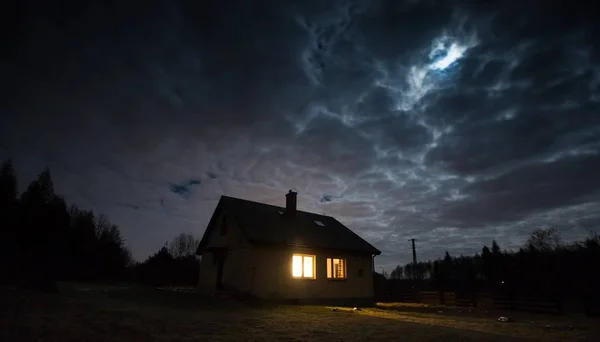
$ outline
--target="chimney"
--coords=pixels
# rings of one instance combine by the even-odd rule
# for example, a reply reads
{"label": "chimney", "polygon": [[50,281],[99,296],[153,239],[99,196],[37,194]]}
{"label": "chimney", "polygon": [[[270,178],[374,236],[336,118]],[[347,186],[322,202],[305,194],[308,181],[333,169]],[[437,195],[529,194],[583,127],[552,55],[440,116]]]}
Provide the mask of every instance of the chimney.
{"label": "chimney", "polygon": [[297,193],[291,190],[289,190],[289,191],[286,195],[286,214],[292,216],[295,214],[297,205]]}

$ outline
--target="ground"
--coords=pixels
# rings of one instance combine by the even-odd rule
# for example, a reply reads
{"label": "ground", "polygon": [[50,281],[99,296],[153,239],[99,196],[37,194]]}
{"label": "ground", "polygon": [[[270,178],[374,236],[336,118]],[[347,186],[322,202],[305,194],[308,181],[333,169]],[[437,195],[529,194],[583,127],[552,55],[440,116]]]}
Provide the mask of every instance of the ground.
{"label": "ground", "polygon": [[505,323],[496,321],[498,313],[493,313],[453,308],[434,308],[420,305],[390,304],[354,311],[350,308],[337,308],[314,306],[288,306],[241,302],[226,297],[206,296],[179,290],[161,290],[128,285],[61,284],[59,294],[45,294],[5,287],[0,290],[0,341],[254,341],[286,340],[291,341],[377,341],[502,341],[513,340],[574,341],[597,340],[600,335],[598,320],[582,317],[557,317],[537,315],[517,315],[514,322]]}

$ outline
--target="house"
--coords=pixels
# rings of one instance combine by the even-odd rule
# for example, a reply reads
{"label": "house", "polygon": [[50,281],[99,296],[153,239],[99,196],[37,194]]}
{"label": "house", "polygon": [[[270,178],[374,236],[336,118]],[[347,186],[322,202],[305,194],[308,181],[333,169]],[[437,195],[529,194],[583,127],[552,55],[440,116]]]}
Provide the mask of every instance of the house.
{"label": "house", "polygon": [[225,196],[221,197],[195,254],[201,255],[198,289],[203,292],[226,291],[245,294],[260,298],[299,303],[328,303],[334,305],[372,305],[374,289],[373,283],[374,257],[382,253],[334,218],[297,210],[297,193],[290,190],[286,195],[286,208]]}

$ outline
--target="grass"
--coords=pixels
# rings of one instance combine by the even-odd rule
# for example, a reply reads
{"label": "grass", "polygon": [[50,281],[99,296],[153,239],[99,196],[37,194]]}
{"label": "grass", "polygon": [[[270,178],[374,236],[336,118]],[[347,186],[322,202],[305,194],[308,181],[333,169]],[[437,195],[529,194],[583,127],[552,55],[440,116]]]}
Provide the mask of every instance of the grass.
{"label": "grass", "polygon": [[[496,322],[496,314],[465,310],[414,305],[388,304],[353,312],[350,308],[339,308],[334,312],[331,307],[309,306],[293,306],[241,303],[230,298],[200,295],[189,291],[158,290],[136,286],[61,284],[59,294],[45,294],[8,288],[0,288],[0,341],[240,341],[362,341],[369,340],[395,341],[490,341],[529,340],[558,341],[597,340],[599,330],[593,330],[599,322],[592,319],[536,316],[510,323]],[[567,329],[568,325],[573,325],[575,329]],[[537,323],[529,322],[534,317]]]}

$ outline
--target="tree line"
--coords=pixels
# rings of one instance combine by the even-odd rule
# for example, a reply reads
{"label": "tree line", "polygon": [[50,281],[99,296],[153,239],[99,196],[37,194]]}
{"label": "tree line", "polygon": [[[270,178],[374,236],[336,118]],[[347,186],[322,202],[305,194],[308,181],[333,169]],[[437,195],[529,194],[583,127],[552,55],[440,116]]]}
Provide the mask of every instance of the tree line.
{"label": "tree line", "polygon": [[503,251],[495,240],[490,247],[483,246],[481,252],[474,255],[452,257],[447,250],[443,259],[399,265],[391,271],[388,278],[399,288],[409,289],[416,288],[441,291],[453,291],[466,294],[481,292],[503,293],[520,296],[551,298],[566,298],[584,300],[598,300],[600,285],[600,238],[595,232],[583,240],[571,243],[561,243],[559,235],[554,228],[541,228],[533,231],[524,246],[516,251]]}
{"label": "tree line", "polygon": [[143,262],[134,264],[132,267],[133,278],[144,283],[156,286],[172,286],[177,285],[194,286],[197,284],[199,275],[199,261],[195,254],[199,241],[190,234],[181,233],[173,240],[167,243]]}
{"label": "tree line", "polygon": [[69,206],[64,199],[56,194],[50,171],[47,167],[30,183],[22,194],[18,193],[17,177],[11,159],[3,162],[0,168],[0,271],[0,285],[9,284],[49,291],[56,291],[56,281],[139,281],[154,284],[181,284],[192,285],[196,283],[198,274],[198,263],[194,252],[198,242],[191,234],[181,234],[143,262],[134,262],[119,228],[103,215],[99,215],[90,210],[84,210],[73,204]]}

